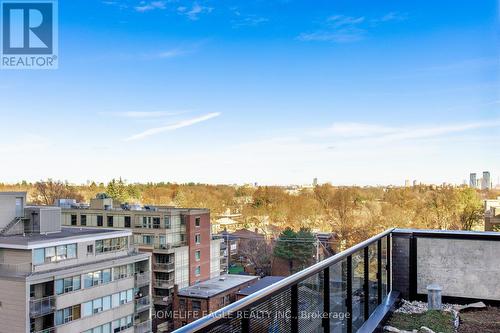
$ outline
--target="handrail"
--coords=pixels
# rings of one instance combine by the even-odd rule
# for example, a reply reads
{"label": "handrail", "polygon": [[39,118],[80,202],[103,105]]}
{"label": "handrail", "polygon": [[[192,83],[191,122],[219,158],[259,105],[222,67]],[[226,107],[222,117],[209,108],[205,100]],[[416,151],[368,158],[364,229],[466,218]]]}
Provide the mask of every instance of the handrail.
{"label": "handrail", "polygon": [[357,252],[374,243],[393,232],[396,228],[391,228],[362,242],[355,245],[350,248],[320,262],[294,274],[267,287],[259,291],[197,320],[176,330],[175,333],[185,333],[197,331],[205,328],[223,318],[227,318],[232,314],[242,311],[251,306],[256,302],[267,298],[304,280],[345,259],[349,256]]}

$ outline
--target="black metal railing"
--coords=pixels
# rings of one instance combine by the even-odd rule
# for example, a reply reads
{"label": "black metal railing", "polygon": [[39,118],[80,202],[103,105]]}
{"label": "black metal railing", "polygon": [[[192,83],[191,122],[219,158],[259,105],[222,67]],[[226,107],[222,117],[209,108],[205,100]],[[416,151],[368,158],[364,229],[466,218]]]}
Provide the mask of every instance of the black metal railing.
{"label": "black metal railing", "polygon": [[390,278],[391,234],[394,229],[390,229],[308,268],[294,274],[272,285],[176,330],[175,333],[194,332],[208,332],[212,333],[233,332],[293,332],[356,332],[368,319],[375,310],[387,297],[391,289]]}

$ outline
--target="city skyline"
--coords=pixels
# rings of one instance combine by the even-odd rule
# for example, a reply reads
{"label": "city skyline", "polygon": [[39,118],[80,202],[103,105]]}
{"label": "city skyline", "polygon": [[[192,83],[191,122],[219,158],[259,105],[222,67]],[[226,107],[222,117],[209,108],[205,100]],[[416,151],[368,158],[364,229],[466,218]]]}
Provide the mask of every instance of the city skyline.
{"label": "city skyline", "polygon": [[309,184],[316,176],[319,181],[342,185],[403,185],[406,178],[424,183],[462,183],[470,172],[490,170],[494,185],[500,172],[500,155],[494,148],[500,141],[500,98],[498,88],[498,5],[495,0],[472,4],[443,1],[439,5],[364,1],[317,2],[314,7],[305,1],[233,2],[222,4],[212,1],[105,1],[59,2],[59,69],[52,71],[2,71],[0,82],[1,111],[0,160],[3,182],[34,181],[51,178],[82,184],[91,179],[101,183],[120,177],[130,182],[174,182],[288,184]]}

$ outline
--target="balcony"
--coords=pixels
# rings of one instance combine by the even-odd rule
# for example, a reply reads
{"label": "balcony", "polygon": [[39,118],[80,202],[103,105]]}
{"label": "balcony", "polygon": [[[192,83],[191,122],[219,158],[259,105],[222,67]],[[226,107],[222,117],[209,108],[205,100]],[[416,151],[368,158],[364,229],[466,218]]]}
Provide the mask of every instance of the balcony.
{"label": "balcony", "polygon": [[56,329],[55,327],[51,327],[51,328],[44,329],[34,332],[35,333],[53,333],[57,330]]}
{"label": "balcony", "polygon": [[174,263],[153,263],[153,269],[156,271],[167,271],[165,272],[173,271],[175,267]]}
{"label": "balcony", "polygon": [[137,323],[134,324],[134,333],[148,333],[152,331],[152,321],[150,320],[148,320],[143,322]]}
{"label": "balcony", "polygon": [[141,287],[150,284],[151,276],[150,272],[149,271],[147,272],[139,273],[135,273],[135,283],[136,287]]}
{"label": "balcony", "polygon": [[30,302],[30,316],[31,318],[40,317],[53,312],[55,311],[55,296],[49,296],[44,298],[36,299],[31,299]]}
{"label": "balcony", "polygon": [[228,332],[267,332],[270,328],[274,332],[359,332],[373,332],[384,320],[398,299],[426,301],[426,286],[436,283],[443,287],[443,302],[466,303],[475,300],[498,303],[500,299],[500,289],[497,282],[500,263],[500,233],[390,229],[255,293],[178,329],[176,333],[213,331]]}
{"label": "balcony", "polygon": [[157,288],[169,289],[174,287],[174,279],[165,280],[159,279],[155,279],[154,283],[154,287]]}
{"label": "balcony", "polygon": [[168,296],[159,296],[155,295],[154,298],[154,303],[158,305],[166,305],[171,304],[172,300],[172,297]]}
{"label": "balcony", "polygon": [[151,305],[149,296],[144,296],[144,297],[136,299],[135,300],[135,311],[138,312],[143,311],[149,308],[150,308]]}

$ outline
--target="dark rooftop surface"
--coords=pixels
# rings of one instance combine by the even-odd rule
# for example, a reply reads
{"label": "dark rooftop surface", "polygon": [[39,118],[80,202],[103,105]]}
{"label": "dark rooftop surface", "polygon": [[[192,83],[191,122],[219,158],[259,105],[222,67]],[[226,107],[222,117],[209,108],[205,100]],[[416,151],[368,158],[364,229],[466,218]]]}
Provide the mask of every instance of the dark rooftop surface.
{"label": "dark rooftop surface", "polygon": [[285,278],[286,277],[280,276],[267,276],[262,278],[254,284],[244,289],[240,290],[237,294],[238,295],[242,295],[247,296],[252,294],[273,284]]}
{"label": "dark rooftop surface", "polygon": [[240,275],[232,274],[227,274],[187,287],[179,290],[178,293],[179,296],[189,297],[204,298],[208,298],[231,289],[237,287],[242,284],[247,283],[258,278],[257,276]]}
{"label": "dark rooftop surface", "polygon": [[37,243],[47,241],[54,241],[61,240],[67,238],[80,238],[88,236],[103,234],[121,233],[125,230],[114,229],[96,228],[82,228],[66,227],[62,227],[60,232],[49,233],[45,234],[36,234],[16,235],[0,236],[0,244],[9,245],[28,245],[31,243]]}

